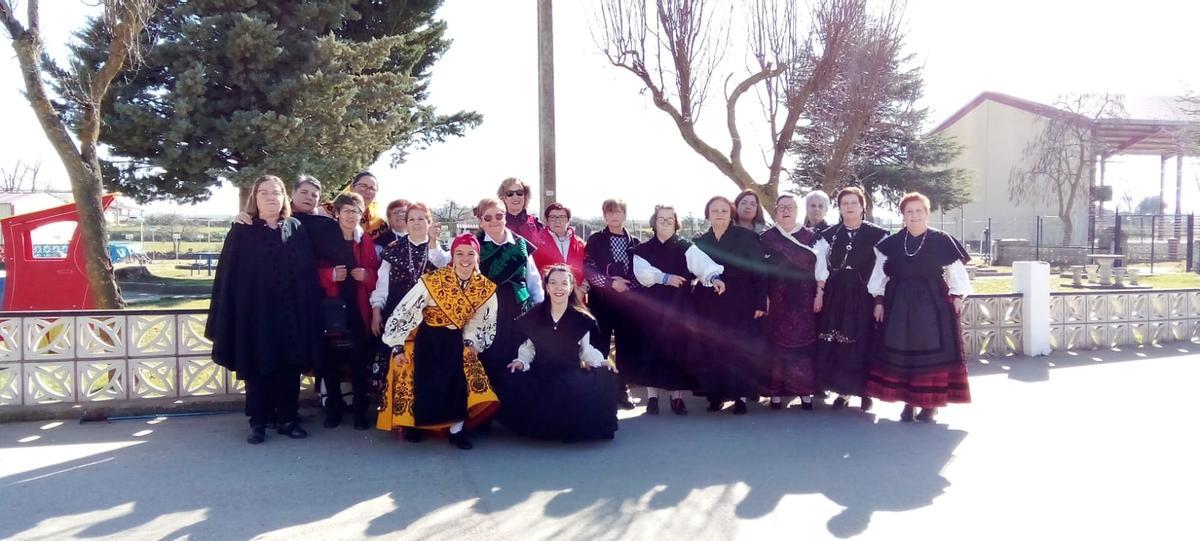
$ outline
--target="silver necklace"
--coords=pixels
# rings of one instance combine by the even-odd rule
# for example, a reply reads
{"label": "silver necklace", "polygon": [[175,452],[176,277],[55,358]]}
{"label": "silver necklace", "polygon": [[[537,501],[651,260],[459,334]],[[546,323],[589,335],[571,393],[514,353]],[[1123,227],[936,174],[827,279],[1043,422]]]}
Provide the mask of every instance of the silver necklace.
{"label": "silver necklace", "polygon": [[907,245],[907,241],[910,235],[907,229],[905,229],[905,237],[903,242],[904,244],[903,248],[906,256],[913,257],[919,253],[923,246],[928,235],[928,230],[921,235],[921,241],[917,248],[913,253],[909,253]]}
{"label": "silver necklace", "polygon": [[853,246],[852,244],[859,228],[852,230],[845,228],[844,224],[839,224],[839,230],[835,236],[835,245],[838,235],[842,235],[847,240],[846,247],[841,263],[837,265],[833,270],[842,270],[852,250]]}

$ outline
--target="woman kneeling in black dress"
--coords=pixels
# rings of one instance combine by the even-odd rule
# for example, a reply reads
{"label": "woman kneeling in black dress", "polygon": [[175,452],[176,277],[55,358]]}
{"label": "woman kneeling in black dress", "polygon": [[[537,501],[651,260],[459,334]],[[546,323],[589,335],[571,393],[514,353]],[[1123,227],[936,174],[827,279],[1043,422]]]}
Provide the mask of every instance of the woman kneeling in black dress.
{"label": "woman kneeling in black dress", "polygon": [[545,276],[546,300],[516,320],[516,333],[523,338],[516,358],[507,366],[511,372],[522,372],[511,377],[499,421],[518,434],[535,438],[575,441],[595,439],[612,439],[617,428],[617,380],[615,367],[590,343],[590,334],[597,331],[596,321],[573,293],[576,285],[571,269],[567,265],[556,264],[549,267]]}

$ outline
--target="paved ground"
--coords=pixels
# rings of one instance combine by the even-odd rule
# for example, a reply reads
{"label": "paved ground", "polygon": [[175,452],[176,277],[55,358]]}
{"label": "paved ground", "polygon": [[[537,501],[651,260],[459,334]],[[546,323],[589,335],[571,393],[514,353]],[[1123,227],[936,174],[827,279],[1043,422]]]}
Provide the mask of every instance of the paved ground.
{"label": "paved ground", "polygon": [[1200,347],[1187,344],[1158,350],[1088,353],[1037,360],[1015,359],[972,366],[974,404],[944,411],[939,425],[898,424],[898,406],[884,405],[876,413],[753,409],[747,417],[706,414],[698,401],[687,418],[630,413],[614,442],[580,445],[533,444],[498,431],[465,453],[441,441],[407,444],[378,431],[326,430],[311,422],[312,438],[294,442],[276,436],[256,448],[243,443],[245,423],[240,414],[89,424],[23,423],[0,425],[0,538],[235,539],[352,539],[378,537],[414,539],[806,539],[839,538],[931,540],[994,539],[1198,539],[1200,528],[1194,518],[1200,475],[1194,393],[1200,372]]}

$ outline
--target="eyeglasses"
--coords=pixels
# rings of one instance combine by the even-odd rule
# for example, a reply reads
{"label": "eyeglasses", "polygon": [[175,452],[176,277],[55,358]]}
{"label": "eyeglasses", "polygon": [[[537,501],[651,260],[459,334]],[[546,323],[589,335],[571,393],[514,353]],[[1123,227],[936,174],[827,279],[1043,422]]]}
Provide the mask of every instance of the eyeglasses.
{"label": "eyeglasses", "polygon": [[565,215],[550,215],[548,218],[549,221],[565,221],[569,219],[569,217]]}
{"label": "eyeglasses", "polygon": [[676,218],[672,217],[660,217],[656,219],[656,223],[667,224],[674,223]]}
{"label": "eyeglasses", "polygon": [[798,207],[794,205],[780,205],[775,208],[780,211],[795,211]]}
{"label": "eyeglasses", "polygon": [[503,212],[499,212],[491,215],[483,215],[482,219],[486,222],[490,222],[497,221],[497,222],[504,221],[505,216]]}
{"label": "eyeglasses", "polygon": [[511,190],[507,191],[505,191],[505,196],[508,197],[521,196],[525,196],[526,194],[524,190],[515,191]]}
{"label": "eyeglasses", "polygon": [[347,213],[360,215],[364,213],[362,209],[355,207],[344,207],[337,212],[342,213]]}

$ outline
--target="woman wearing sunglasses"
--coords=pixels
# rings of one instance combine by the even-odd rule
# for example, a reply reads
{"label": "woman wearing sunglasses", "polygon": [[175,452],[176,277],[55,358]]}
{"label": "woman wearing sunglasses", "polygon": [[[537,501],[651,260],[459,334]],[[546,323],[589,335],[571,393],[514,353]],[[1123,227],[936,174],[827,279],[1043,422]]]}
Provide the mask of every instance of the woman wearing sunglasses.
{"label": "woman wearing sunglasses", "polygon": [[502,203],[506,215],[505,223],[509,230],[526,239],[532,241],[539,236],[547,227],[535,216],[528,213],[527,209],[532,191],[528,184],[516,177],[510,177],[503,180],[497,192],[497,196]]}
{"label": "woman wearing sunglasses", "polygon": [[514,321],[526,312],[535,304],[544,301],[542,282],[533,258],[536,247],[520,235],[515,234],[506,227],[505,205],[497,199],[487,198],[480,201],[474,210],[482,229],[475,235],[480,245],[479,260],[479,269],[483,276],[496,284],[498,301],[497,330],[494,341],[480,356],[487,374],[494,384],[503,405],[505,376],[512,374],[506,367],[516,356],[521,341],[514,329]]}

